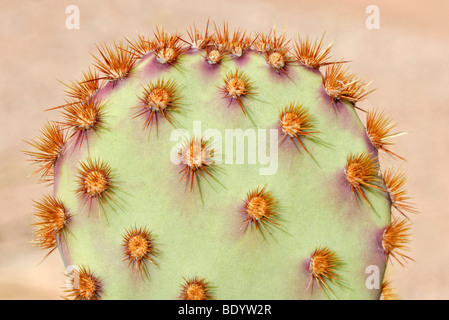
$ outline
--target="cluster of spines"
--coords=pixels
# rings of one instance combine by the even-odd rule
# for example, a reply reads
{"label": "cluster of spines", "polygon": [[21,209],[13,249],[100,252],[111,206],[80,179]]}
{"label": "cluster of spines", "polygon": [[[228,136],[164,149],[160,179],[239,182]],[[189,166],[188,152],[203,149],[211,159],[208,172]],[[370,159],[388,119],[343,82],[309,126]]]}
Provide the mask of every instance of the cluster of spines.
{"label": "cluster of spines", "polygon": [[281,145],[286,139],[290,139],[295,143],[299,143],[302,148],[310,155],[309,151],[305,146],[302,140],[304,138],[313,138],[320,132],[315,131],[315,127],[309,113],[303,104],[291,103],[282,109],[279,115],[279,120],[278,125],[281,130],[283,135],[280,141]]}
{"label": "cluster of spines", "polygon": [[41,181],[45,181],[52,182],[54,173],[55,164],[62,155],[67,138],[65,132],[59,124],[55,122],[47,122],[41,131],[41,135],[35,140],[31,142],[27,142],[35,149],[32,151],[25,151],[25,154],[31,158],[29,160],[40,166],[33,174],[41,171]]}
{"label": "cluster of spines", "polygon": [[45,257],[52,253],[58,246],[64,244],[64,239],[68,231],[71,218],[71,214],[60,199],[55,198],[50,195],[45,195],[40,202],[35,202],[35,208],[34,215],[37,221],[33,224],[36,228],[34,238],[35,244],[42,249],[49,250]]}
{"label": "cluster of spines", "polygon": [[160,252],[156,243],[156,238],[150,230],[146,227],[141,227],[139,228],[135,225],[125,231],[123,237],[124,261],[128,261],[130,265],[132,265],[142,274],[148,278],[149,274],[147,268],[147,264],[150,263],[157,266],[157,260],[160,256]]}
{"label": "cluster of spines", "polygon": [[244,100],[251,96],[255,94],[254,86],[247,75],[241,70],[235,69],[236,70],[227,73],[224,78],[224,85],[220,89],[224,99],[229,99],[229,106],[232,101],[236,101],[244,114],[247,114],[246,108],[244,102]]}
{"label": "cluster of spines", "polygon": [[117,81],[125,78],[131,70],[135,64],[137,60],[134,54],[130,51],[128,47],[123,48],[123,43],[120,42],[119,44],[114,44],[111,48],[104,44],[100,47],[97,46],[97,49],[101,57],[93,56],[95,60],[95,66],[103,75],[103,77],[95,79],[94,81],[100,80],[102,79],[110,81]]}
{"label": "cluster of spines", "polygon": [[186,186],[190,186],[190,190],[192,192],[195,181],[200,188],[200,179],[203,179],[207,181],[207,177],[214,177],[214,171],[216,171],[216,165],[213,160],[214,152],[211,146],[210,141],[202,138],[195,137],[190,140],[186,140],[180,149],[178,154],[180,158],[180,162],[182,169],[178,172],[181,176],[180,181],[185,180],[186,182]]}
{"label": "cluster of spines", "polygon": [[91,213],[93,205],[98,205],[103,212],[105,204],[111,206],[114,204],[119,205],[116,196],[117,186],[115,180],[115,175],[109,164],[98,159],[94,159],[88,158],[85,162],[80,162],[77,173],[76,180],[77,184],[76,195],[80,198],[82,203],[87,204]]}
{"label": "cluster of spines", "polygon": [[[74,144],[81,146],[87,139],[89,132],[98,132],[103,128],[104,104],[96,97],[97,92],[109,82],[116,83],[126,78],[138,61],[152,52],[158,63],[174,66],[181,55],[188,50],[206,50],[205,60],[211,64],[220,63],[224,56],[229,55],[234,58],[240,58],[248,49],[260,52],[273,69],[288,74],[287,67],[294,63],[318,70],[324,66],[326,70],[323,76],[323,85],[332,105],[339,100],[349,101],[355,108],[364,111],[355,104],[365,99],[370,92],[366,90],[367,84],[342,66],[347,61],[333,62],[330,58],[331,44],[323,49],[322,44],[323,38],[312,43],[308,38],[298,38],[292,49],[283,33],[277,37],[274,28],[268,34],[258,33],[253,36],[247,35],[246,31],[236,30],[232,36],[226,23],[221,30],[214,24],[215,32],[209,33],[209,21],[204,33],[191,26],[187,32],[190,39],[184,39],[177,33],[170,35],[158,27],[152,41],[139,34],[136,41],[127,40],[126,47],[121,43],[110,48],[105,45],[97,47],[101,58],[95,57],[95,71],[84,72],[82,81],[66,84],[68,99],[64,105],[52,109],[63,108],[64,122],[47,124],[43,131],[43,136],[30,144],[38,151],[26,151],[33,161],[41,166],[36,172],[42,171],[42,179],[51,180],[56,162],[62,154],[67,141],[71,139]],[[349,154],[344,171],[346,179],[354,194],[362,197],[370,206],[363,190],[372,188],[388,192],[393,207],[405,216],[405,211],[416,213],[416,209],[409,203],[404,186],[405,178],[402,172],[385,171],[379,178],[378,159],[371,154]],[[174,81],[159,80],[143,89],[136,116],[146,116],[145,126],[150,127],[161,116],[173,124],[173,113],[179,109],[179,94]],[[115,188],[109,164],[90,160],[80,164],[77,194],[92,205],[93,200],[101,206],[114,200]],[[309,153],[302,141],[303,137],[313,137],[317,132],[309,120],[310,114],[301,106],[292,103],[281,111],[278,124],[284,135],[280,142],[288,138],[297,142]],[[245,202],[246,226],[250,223],[258,229],[266,229],[268,224],[276,225],[276,201],[264,188],[249,192]],[[382,113],[367,112],[366,124],[367,136],[375,148],[399,159],[404,159],[391,151],[392,139],[403,133],[389,133],[394,126]],[[237,101],[242,110],[246,114],[243,100],[254,93],[253,84],[243,72],[238,69],[226,75],[221,91],[225,98]],[[412,259],[398,251],[406,247],[408,232],[408,224],[394,220],[383,234],[382,245],[387,257]],[[180,172],[192,191],[194,179],[198,182],[207,175],[212,176],[210,163],[197,162],[192,149]],[[315,272],[316,268],[310,268],[311,276],[323,288],[328,289],[327,280],[336,281],[334,264],[330,263],[324,273]],[[49,223],[40,221],[36,239],[41,247],[54,250],[57,241],[50,241],[43,236]],[[262,210],[250,205],[251,198],[265,199],[266,205]],[[44,215],[42,203],[34,215],[41,219],[48,219],[51,210],[55,211],[56,205]],[[335,257],[327,249],[318,248],[313,255]],[[55,229],[52,236],[56,239],[60,239],[65,229],[65,224],[63,229]],[[200,156],[206,148],[207,141],[200,140]],[[141,262],[150,256],[145,256],[137,262],[138,270],[143,270]],[[183,149],[191,149],[195,141],[191,140]],[[132,229],[131,233],[143,230]],[[72,131],[69,136],[65,131]]]}
{"label": "cluster of spines", "polygon": [[179,89],[176,84],[172,79],[167,80],[159,79],[154,82],[147,85],[142,88],[142,93],[139,97],[140,105],[134,108],[138,109],[134,118],[141,117],[145,117],[145,127],[151,128],[154,123],[157,131],[158,126],[158,119],[162,117],[173,125],[175,124],[174,114],[180,110],[180,100]]}
{"label": "cluster of spines", "polygon": [[70,288],[65,290],[67,295],[65,299],[82,300],[100,300],[103,295],[103,289],[102,280],[88,267],[83,265],[74,269],[66,274],[68,280],[70,284]]}
{"label": "cluster of spines", "polygon": [[355,74],[350,73],[348,69],[344,69],[344,61],[327,64],[323,80],[324,88],[329,97],[330,104],[333,106],[335,101],[343,100],[351,102],[355,108],[364,111],[356,105],[356,103],[365,99],[373,90],[367,92],[367,87],[369,84],[365,82]]}
{"label": "cluster of spines", "polygon": [[244,201],[243,210],[244,219],[243,220],[243,226],[245,229],[249,226],[253,227],[254,226],[256,230],[261,229],[261,233],[263,230],[268,231],[269,226],[276,226],[280,223],[276,217],[279,213],[278,202],[270,190],[267,190],[267,185],[262,188],[258,187],[248,193]]}
{"label": "cluster of spines", "polygon": [[308,270],[310,273],[310,279],[309,286],[315,283],[319,286],[320,290],[325,290],[329,293],[335,298],[334,294],[330,287],[331,284],[338,285],[342,285],[343,281],[341,277],[338,272],[342,266],[342,262],[340,257],[333,251],[327,247],[319,247],[309,256]]}

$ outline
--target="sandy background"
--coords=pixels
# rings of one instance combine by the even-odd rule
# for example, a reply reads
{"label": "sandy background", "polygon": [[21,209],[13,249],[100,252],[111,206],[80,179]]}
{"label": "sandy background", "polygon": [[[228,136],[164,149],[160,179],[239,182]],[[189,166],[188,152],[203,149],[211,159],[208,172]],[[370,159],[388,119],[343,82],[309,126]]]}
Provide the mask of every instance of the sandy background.
{"label": "sandy background", "polygon": [[[166,1],[112,0],[31,1],[1,0],[0,5],[0,202],[0,299],[60,299],[64,287],[63,265],[57,253],[40,264],[43,254],[31,245],[32,200],[51,190],[36,183],[37,177],[27,177],[35,169],[27,164],[21,150],[28,149],[23,140],[33,139],[46,119],[54,119],[58,114],[42,111],[63,103],[63,87],[58,81],[77,80],[93,61],[88,52],[95,52],[95,44],[104,41],[109,44],[124,37],[134,37],[136,31],[148,35],[155,31],[155,25],[162,25],[169,31],[183,31],[190,23],[205,26],[208,17],[221,24],[226,19],[232,27],[243,27],[251,31],[268,31],[273,24],[280,30],[285,29],[288,36],[294,38],[298,34],[319,37],[326,31],[325,42],[335,41],[333,52],[334,58],[352,60],[351,70],[372,81],[372,87],[377,89],[360,107],[384,109],[398,124],[398,130],[409,133],[399,138],[395,151],[409,160],[398,164],[410,174],[408,189],[422,214],[413,217],[413,235],[411,245],[411,256],[416,260],[403,269],[397,264],[390,268],[389,275],[399,296],[404,299],[449,299],[449,213],[447,207],[449,184],[448,165],[449,145],[449,114],[447,88],[449,81],[448,57],[449,2],[440,0],[412,1],[403,0],[387,1],[372,0],[308,1],[298,0]],[[365,27],[366,14],[365,10],[368,5],[377,5],[380,10],[380,30],[370,30]],[[73,4],[80,8],[80,30],[66,29],[66,7]]]}

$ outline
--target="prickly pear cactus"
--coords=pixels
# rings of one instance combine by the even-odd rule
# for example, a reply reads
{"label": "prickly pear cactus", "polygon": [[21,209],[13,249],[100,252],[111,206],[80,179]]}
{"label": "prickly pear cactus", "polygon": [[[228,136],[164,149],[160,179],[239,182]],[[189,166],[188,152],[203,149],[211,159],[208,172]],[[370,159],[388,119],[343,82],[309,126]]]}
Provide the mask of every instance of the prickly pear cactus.
{"label": "prickly pear cactus", "polygon": [[412,259],[406,254],[409,230],[407,212],[416,212],[405,191],[405,176],[402,171],[380,168],[380,155],[403,159],[391,150],[392,139],[402,133],[392,132],[394,125],[382,112],[363,109],[356,104],[368,96],[367,83],[349,72],[346,61],[333,61],[330,56],[331,45],[324,47],[321,39],[300,38],[290,41],[275,32],[249,34],[241,30],[229,31],[228,26],[210,28],[209,23],[204,32],[190,26],[186,35],[170,34],[158,28],[152,39],[139,35],[136,40],[127,39],[111,46],[100,45],[93,65],[80,80],[66,84],[67,99],[63,105],[51,108],[60,112],[58,120],[48,122],[26,152],[44,181],[51,184],[54,189],[35,202],[35,243],[49,254],[56,249],[60,252],[72,284],[67,290],[67,298],[84,299],[366,299],[392,298],[394,294],[384,276],[389,259],[394,257],[401,265]]}

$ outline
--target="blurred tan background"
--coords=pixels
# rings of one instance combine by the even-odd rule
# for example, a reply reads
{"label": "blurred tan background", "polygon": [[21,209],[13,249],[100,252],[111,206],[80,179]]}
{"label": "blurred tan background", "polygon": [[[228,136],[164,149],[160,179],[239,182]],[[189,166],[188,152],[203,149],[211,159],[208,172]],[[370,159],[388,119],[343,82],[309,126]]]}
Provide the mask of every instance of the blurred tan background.
{"label": "blurred tan background", "polygon": [[[306,1],[300,0],[237,0],[151,1],[137,0],[115,1],[108,0],[32,1],[1,0],[0,5],[0,210],[0,299],[60,299],[64,285],[63,266],[57,252],[40,264],[43,254],[31,245],[32,201],[51,189],[38,184],[36,176],[28,177],[35,168],[27,164],[21,150],[28,149],[23,140],[33,139],[46,119],[54,119],[58,114],[42,110],[63,104],[63,87],[58,81],[77,80],[93,61],[88,52],[96,53],[95,44],[104,41],[109,44],[124,37],[134,37],[137,31],[150,36],[156,25],[163,26],[169,31],[184,31],[191,22],[203,28],[208,18],[217,22],[229,21],[230,27],[243,27],[250,31],[268,31],[274,24],[279,32],[285,28],[288,37],[295,38],[298,34],[319,37],[326,31],[325,43],[335,41],[333,52],[334,58],[351,60],[351,70],[371,82],[376,90],[360,107],[384,109],[398,124],[397,129],[409,133],[397,139],[396,152],[407,158],[408,162],[395,162],[409,173],[408,189],[421,214],[413,217],[413,233],[410,256],[416,261],[408,264],[406,270],[396,263],[389,270],[389,276],[401,299],[449,299],[449,211],[447,207],[449,192],[448,156],[449,152],[449,113],[447,87],[449,80],[448,58],[449,2],[440,0],[413,1],[347,0]],[[66,29],[66,7],[75,4],[80,10],[80,30]],[[369,15],[365,11],[368,5],[376,5],[380,10],[380,29],[368,29],[364,24]]]}

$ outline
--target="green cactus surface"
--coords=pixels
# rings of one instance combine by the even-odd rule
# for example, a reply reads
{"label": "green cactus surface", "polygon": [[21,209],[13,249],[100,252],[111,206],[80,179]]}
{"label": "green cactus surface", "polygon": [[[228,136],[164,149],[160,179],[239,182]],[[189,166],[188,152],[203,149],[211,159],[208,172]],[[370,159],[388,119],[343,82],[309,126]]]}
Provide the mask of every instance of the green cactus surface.
{"label": "green cactus surface", "polygon": [[[275,32],[248,34],[240,30],[230,32],[227,24],[200,31],[191,26],[186,35],[170,34],[158,28],[151,39],[139,35],[137,40],[125,40],[111,46],[99,46],[94,65],[80,80],[66,84],[67,102],[53,109],[59,112],[59,119],[46,124],[39,138],[30,143],[34,149],[26,152],[37,166],[43,182],[50,182],[54,190],[35,203],[35,243],[49,252],[59,250],[72,282],[66,297],[80,299],[379,299],[381,294],[390,295],[384,276],[389,258],[393,257],[402,264],[410,259],[405,253],[409,228],[404,212],[416,212],[405,193],[403,173],[380,168],[379,153],[403,159],[391,151],[391,138],[401,133],[391,133],[393,126],[383,113],[361,109],[356,104],[368,96],[367,83],[348,71],[347,62],[332,61],[329,47],[322,47],[322,40],[299,39],[293,43]],[[400,213],[398,218],[393,218],[393,211]]]}

